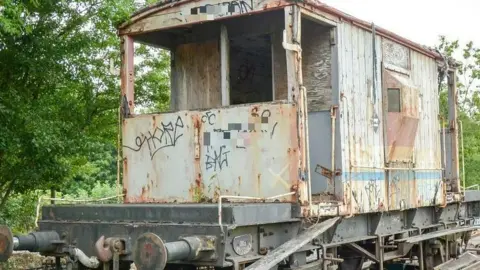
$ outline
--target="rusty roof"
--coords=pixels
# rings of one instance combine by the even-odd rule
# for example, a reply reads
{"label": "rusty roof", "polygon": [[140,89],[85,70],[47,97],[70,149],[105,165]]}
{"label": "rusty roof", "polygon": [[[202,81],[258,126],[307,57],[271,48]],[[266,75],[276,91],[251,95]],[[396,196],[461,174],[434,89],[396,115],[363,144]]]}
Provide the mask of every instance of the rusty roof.
{"label": "rusty roof", "polygon": [[[297,4],[309,6],[317,10],[337,17],[341,20],[351,23],[358,27],[362,28],[368,31],[372,31],[372,23],[360,19],[326,4],[318,0],[286,0]],[[381,27],[375,26],[375,30],[378,35],[391,40],[430,57],[439,60],[443,62],[445,60],[441,54],[436,50],[412,41]],[[158,11],[167,9],[182,5],[191,2],[200,1],[202,0],[163,0],[140,9],[131,15],[130,19],[119,26],[119,30],[125,28],[131,24]]]}

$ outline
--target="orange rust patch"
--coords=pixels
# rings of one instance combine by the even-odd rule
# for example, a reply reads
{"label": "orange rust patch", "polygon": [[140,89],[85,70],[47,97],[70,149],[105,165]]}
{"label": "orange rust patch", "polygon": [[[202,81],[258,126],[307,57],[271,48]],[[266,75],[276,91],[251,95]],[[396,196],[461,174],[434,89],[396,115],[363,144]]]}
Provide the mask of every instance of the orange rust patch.
{"label": "orange rust patch", "polygon": [[258,113],[259,109],[258,106],[253,106],[252,110],[251,111],[251,116],[256,117],[260,116],[259,115]]}
{"label": "orange rust patch", "polygon": [[202,183],[202,174],[201,176],[200,172],[195,180],[196,186],[200,188]]}
{"label": "orange rust patch", "polygon": [[123,164],[124,174],[127,175],[128,175],[128,163],[127,158],[124,158],[123,160]]}
{"label": "orange rust patch", "polygon": [[144,186],[145,187],[142,187],[141,197],[141,201],[147,201],[148,199],[148,188]]}
{"label": "orange rust patch", "polygon": [[305,217],[309,217],[310,215],[310,213],[307,208],[303,208],[302,213],[303,211],[302,215]]}
{"label": "orange rust patch", "polygon": [[257,177],[257,192],[260,197],[261,187],[261,174],[258,174]]}
{"label": "orange rust patch", "polygon": [[379,205],[379,210],[384,210],[384,206],[383,202],[380,202]]}
{"label": "orange rust patch", "polygon": [[199,115],[193,114],[192,117],[192,121],[194,125],[195,130],[196,129],[200,129],[201,127],[201,120]]}

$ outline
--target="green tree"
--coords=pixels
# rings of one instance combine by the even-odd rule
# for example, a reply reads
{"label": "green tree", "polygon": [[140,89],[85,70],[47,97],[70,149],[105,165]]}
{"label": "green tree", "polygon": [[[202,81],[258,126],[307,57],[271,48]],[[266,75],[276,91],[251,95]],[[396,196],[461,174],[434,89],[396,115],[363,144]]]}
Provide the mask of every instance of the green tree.
{"label": "green tree", "polygon": [[[463,134],[465,174],[466,185],[469,186],[476,184],[480,184],[480,173],[477,169],[480,165],[480,127],[480,93],[479,89],[480,83],[480,48],[475,47],[472,41],[461,47],[459,40],[450,41],[446,37],[441,36],[437,49],[446,56],[455,58],[461,65],[458,69],[457,79],[458,97],[459,119],[461,121],[463,129]],[[440,92],[441,110],[442,115],[446,118],[448,114],[448,104],[447,97],[446,86],[444,83]]]}
{"label": "green tree", "polygon": [[[99,181],[113,182],[116,178],[116,149],[118,129],[118,110],[120,99],[119,77],[109,72],[109,60],[114,58],[114,65],[118,68],[120,59],[119,40],[116,34],[115,25],[127,19],[139,3],[132,0],[69,0],[65,1],[47,0],[3,0],[0,10],[0,127],[0,206],[1,210],[11,194],[28,193],[35,190],[52,188],[74,192],[75,188],[89,189]],[[162,56],[165,52],[141,47],[139,53],[143,59],[148,59],[138,64],[136,92],[139,106],[163,108],[168,98],[167,75],[164,71],[168,58]]]}

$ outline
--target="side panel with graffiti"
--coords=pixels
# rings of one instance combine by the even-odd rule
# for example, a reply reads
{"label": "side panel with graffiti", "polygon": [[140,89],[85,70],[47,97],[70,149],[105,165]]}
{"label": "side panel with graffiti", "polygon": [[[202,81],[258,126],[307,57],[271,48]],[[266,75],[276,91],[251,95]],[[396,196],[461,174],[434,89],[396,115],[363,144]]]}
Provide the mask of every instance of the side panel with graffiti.
{"label": "side panel with graffiti", "polygon": [[[124,159],[124,186],[126,194],[126,202],[214,202],[222,195],[252,196],[266,198],[288,193],[295,188],[298,174],[298,149],[296,111],[294,105],[278,103],[238,106],[207,111],[183,111],[175,113],[139,116],[125,120],[124,125],[123,149]],[[293,201],[295,196],[280,197],[279,201]]]}

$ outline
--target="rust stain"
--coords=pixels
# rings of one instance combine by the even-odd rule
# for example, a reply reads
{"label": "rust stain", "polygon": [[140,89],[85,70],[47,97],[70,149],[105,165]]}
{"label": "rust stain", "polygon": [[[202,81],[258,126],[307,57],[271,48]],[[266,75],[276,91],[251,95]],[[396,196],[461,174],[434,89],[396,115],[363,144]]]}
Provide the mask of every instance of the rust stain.
{"label": "rust stain", "polygon": [[[130,170],[131,180],[126,173],[124,177],[125,182],[130,181],[133,188],[136,175],[146,178],[136,184],[135,195],[129,194],[126,200],[146,203],[171,202],[182,203],[199,203],[217,200],[221,193],[250,196],[254,196],[255,190],[261,198],[288,192],[299,192],[279,199],[281,201],[297,201],[298,194],[302,194],[302,202],[305,202],[305,185],[299,179],[299,157],[300,150],[297,144],[298,137],[296,124],[291,124],[297,122],[296,108],[291,106],[279,107],[259,106],[252,105],[243,110],[243,115],[251,118],[257,116],[254,120],[258,121],[264,110],[270,110],[278,122],[274,137],[279,134],[289,138],[289,143],[285,144],[277,153],[283,153],[281,157],[273,156],[267,160],[268,165],[262,165],[264,155],[270,155],[268,149],[276,145],[255,145],[265,137],[272,138],[271,133],[252,132],[248,134],[252,142],[251,153],[244,150],[228,149],[232,151],[246,152],[248,161],[252,166],[249,172],[241,172],[228,181],[228,190],[220,189],[209,182],[210,172],[205,171],[205,165],[201,162],[206,153],[202,153],[205,149],[203,145],[204,132],[210,131],[211,125],[202,123],[202,112],[189,112],[184,123],[189,126],[188,134],[182,136],[189,139],[187,148],[190,152],[195,143],[196,148],[193,169],[191,165],[191,158],[187,157],[182,162],[189,165],[181,164],[181,168],[189,167],[188,172],[190,178],[183,189],[184,193],[174,197],[169,197],[170,191],[157,188],[161,183],[159,177],[162,176],[164,162],[177,162],[168,155],[165,160],[152,163],[151,170],[142,172],[132,166]],[[264,168],[269,166],[273,167],[271,173],[279,175],[284,181],[284,186],[277,185],[271,188],[267,187],[272,183],[265,182],[273,177]],[[152,119],[159,124],[162,117],[161,115],[149,115],[144,125],[152,126]],[[262,126],[263,129],[273,128],[274,121]],[[230,155],[229,167],[233,167],[233,154]],[[285,117],[289,118],[286,125],[281,122]],[[191,131],[196,131],[193,143]],[[281,168],[276,168],[276,164],[286,164]],[[161,181],[173,181],[162,177]],[[126,168],[127,161],[123,160]],[[184,115],[183,111],[178,115]],[[278,114],[284,114],[283,118]],[[186,146],[178,144],[182,147]]]}
{"label": "rust stain", "polygon": [[201,140],[203,139],[200,130],[201,132],[202,125],[201,116],[197,114],[192,114],[191,116],[194,127],[194,133],[196,133],[198,137],[196,139],[199,141],[193,142],[196,144],[195,149],[194,168],[194,172],[196,176],[193,186],[190,191],[190,195],[194,202],[200,202],[204,201],[206,197],[204,193],[204,188],[203,180],[201,172],[202,172],[201,168],[200,159]]}
{"label": "rust stain", "polygon": [[254,117],[259,117],[258,110],[259,112],[259,107],[255,105],[255,106],[252,107],[251,112],[251,116]]}
{"label": "rust stain", "polygon": [[[218,202],[220,198],[221,192],[221,190],[219,186],[215,186],[213,196],[213,201]],[[228,189],[226,192],[228,193]]]}
{"label": "rust stain", "polygon": [[156,121],[156,117],[154,116],[152,116],[153,128],[154,130],[157,126]]}
{"label": "rust stain", "polygon": [[202,177],[203,176],[199,173],[198,173],[196,178],[195,179],[194,184],[192,184],[189,190],[189,193],[192,200],[197,203],[206,202],[208,198],[204,193],[204,185]]}
{"label": "rust stain", "polygon": [[257,177],[257,195],[260,196],[261,196],[261,174],[258,174]]}
{"label": "rust stain", "polygon": [[380,210],[378,211],[382,211],[385,210],[385,207],[383,202],[380,202],[379,205],[378,209]]}
{"label": "rust stain", "polygon": [[149,194],[150,188],[147,184],[146,188],[144,185],[142,188],[141,197],[140,195],[140,200],[141,202],[148,201],[150,197]]}
{"label": "rust stain", "polygon": [[303,208],[302,211],[303,218],[304,217],[309,217],[310,215],[310,213],[308,209],[307,208]]}
{"label": "rust stain", "polygon": [[200,129],[202,124],[200,116],[196,114],[192,114],[192,121],[194,125],[195,130],[196,129]]}
{"label": "rust stain", "polygon": [[128,174],[128,163],[127,158],[124,158],[123,160],[123,164],[124,168],[123,166],[125,176],[129,175]]}

